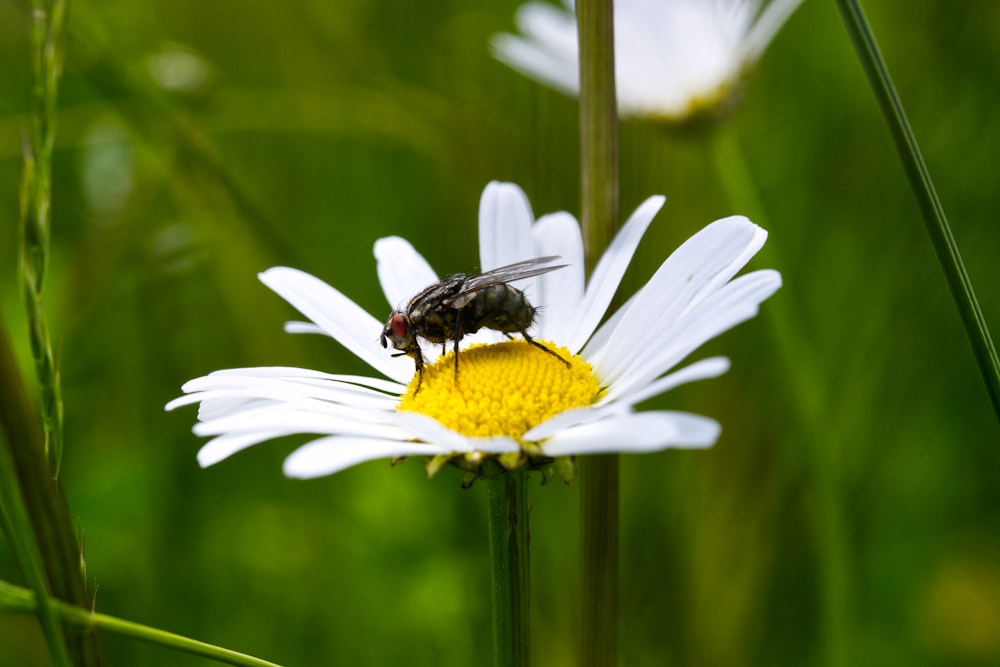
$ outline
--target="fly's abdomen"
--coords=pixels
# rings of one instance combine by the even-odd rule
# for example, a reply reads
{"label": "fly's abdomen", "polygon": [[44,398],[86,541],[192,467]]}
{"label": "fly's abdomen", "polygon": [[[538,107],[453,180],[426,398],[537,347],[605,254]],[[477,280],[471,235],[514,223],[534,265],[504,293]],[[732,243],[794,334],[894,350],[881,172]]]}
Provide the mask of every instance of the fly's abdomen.
{"label": "fly's abdomen", "polygon": [[463,327],[471,333],[482,327],[507,333],[522,332],[531,326],[535,315],[535,309],[527,300],[523,292],[506,284],[496,284],[485,288],[478,292],[472,302],[467,305],[462,314]]}

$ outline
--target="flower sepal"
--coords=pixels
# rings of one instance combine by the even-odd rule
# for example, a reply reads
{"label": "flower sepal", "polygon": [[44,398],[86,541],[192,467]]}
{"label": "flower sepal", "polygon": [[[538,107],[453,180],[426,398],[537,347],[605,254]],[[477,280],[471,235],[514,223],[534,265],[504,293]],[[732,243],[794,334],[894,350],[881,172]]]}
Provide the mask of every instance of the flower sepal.
{"label": "flower sepal", "polygon": [[541,484],[545,485],[557,475],[568,485],[575,479],[575,468],[572,456],[552,457],[529,452],[532,446],[528,445],[522,450],[498,454],[476,451],[459,454],[447,454],[428,457],[425,462],[425,471],[429,479],[433,477],[446,465],[451,465],[462,471],[461,488],[470,488],[479,478],[492,478],[502,474],[525,471],[538,472],[541,476]]}

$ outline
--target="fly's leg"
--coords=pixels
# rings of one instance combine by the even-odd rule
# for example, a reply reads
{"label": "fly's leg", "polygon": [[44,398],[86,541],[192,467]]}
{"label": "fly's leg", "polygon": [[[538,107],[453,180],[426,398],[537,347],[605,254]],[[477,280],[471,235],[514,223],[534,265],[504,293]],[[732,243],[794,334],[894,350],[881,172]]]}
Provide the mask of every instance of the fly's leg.
{"label": "fly's leg", "polygon": [[570,363],[555,352],[540,343],[536,341],[527,334],[525,330],[520,333],[528,343],[541,350],[553,356],[566,365],[567,369],[571,367]]}
{"label": "fly's leg", "polygon": [[457,309],[456,314],[454,332],[454,342],[453,346],[454,356],[454,381],[457,388],[458,383],[459,361],[459,342],[462,337],[460,319],[461,321],[461,309]]}
{"label": "fly's leg", "polygon": [[419,345],[414,352],[415,365],[418,381],[417,386],[414,392],[414,397],[419,392],[422,382],[423,368],[424,364],[422,354]]}

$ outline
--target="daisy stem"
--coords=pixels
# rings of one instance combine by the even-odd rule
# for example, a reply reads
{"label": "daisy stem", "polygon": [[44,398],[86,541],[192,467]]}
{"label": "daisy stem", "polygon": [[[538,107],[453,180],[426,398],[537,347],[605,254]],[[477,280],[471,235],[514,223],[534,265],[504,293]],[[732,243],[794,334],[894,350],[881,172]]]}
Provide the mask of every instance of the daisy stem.
{"label": "daisy stem", "polygon": [[494,619],[494,666],[499,667],[526,667],[529,663],[530,639],[530,591],[529,524],[525,470],[511,472],[502,472],[487,479],[488,495],[489,532],[492,574],[492,595]]}
{"label": "daisy stem", "polygon": [[[618,230],[618,128],[615,78],[613,0],[576,0],[580,62],[581,213],[586,261],[591,270]],[[619,466],[618,455],[585,456],[580,463],[582,539],[582,570],[580,650],[578,664],[585,666],[613,665],[618,663],[619,561],[619,526],[618,522]]]}
{"label": "daisy stem", "polygon": [[951,230],[901,103],[870,27],[858,0],[836,0],[844,22],[896,146],[904,169],[925,222],[928,232],[969,338],[996,415],[1000,420],[1000,361]]}
{"label": "daisy stem", "polygon": [[[228,664],[250,667],[278,667],[275,663],[161,630],[104,614],[96,613],[86,609],[55,600],[48,601],[66,623],[87,628],[100,628],[104,630]],[[36,613],[38,596],[31,591],[0,580],[0,609],[23,613]]]}
{"label": "daisy stem", "polygon": [[[824,383],[814,360],[821,355],[808,348],[808,340],[794,315],[794,305],[787,298],[773,300],[763,312],[772,332],[777,355],[784,363],[791,390],[789,394],[802,430],[812,442],[805,450],[812,456],[811,471],[815,476],[815,491],[813,498],[819,519],[817,526],[822,575],[822,624],[827,666],[834,667],[850,664],[846,651],[849,646],[852,588],[847,526],[844,514],[840,459],[837,455],[843,448],[836,425],[831,425],[824,412],[828,400],[823,394]],[[735,124],[729,122],[712,133],[712,156],[726,197],[733,207],[745,212],[757,223],[766,228],[770,228],[752,173],[741,147]],[[769,239],[768,249],[776,265],[781,266],[781,239]]]}

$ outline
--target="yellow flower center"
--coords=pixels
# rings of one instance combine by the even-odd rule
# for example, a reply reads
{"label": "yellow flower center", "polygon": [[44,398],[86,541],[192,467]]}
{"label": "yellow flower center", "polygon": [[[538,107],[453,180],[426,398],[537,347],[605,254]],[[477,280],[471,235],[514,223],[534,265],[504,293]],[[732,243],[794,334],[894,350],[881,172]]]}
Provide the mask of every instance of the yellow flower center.
{"label": "yellow flower center", "polygon": [[543,342],[545,346],[567,361],[569,365],[522,340],[513,340],[491,345],[477,344],[460,351],[458,376],[456,382],[453,352],[446,354],[433,364],[425,367],[419,391],[415,392],[418,378],[414,376],[397,409],[419,412],[433,417],[450,429],[471,437],[506,435],[518,440],[530,429],[556,414],[572,408],[590,405],[598,398],[600,387],[589,364],[566,348]]}

